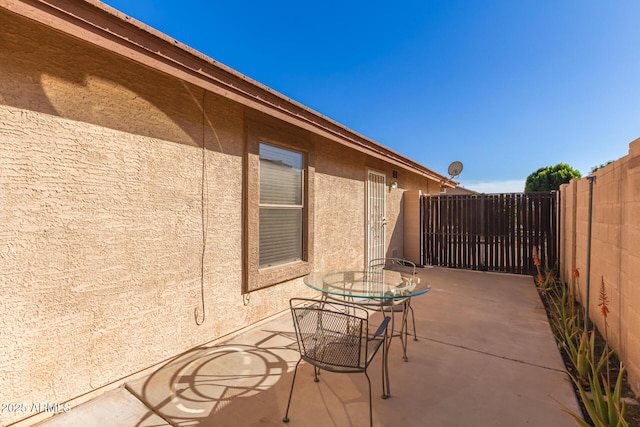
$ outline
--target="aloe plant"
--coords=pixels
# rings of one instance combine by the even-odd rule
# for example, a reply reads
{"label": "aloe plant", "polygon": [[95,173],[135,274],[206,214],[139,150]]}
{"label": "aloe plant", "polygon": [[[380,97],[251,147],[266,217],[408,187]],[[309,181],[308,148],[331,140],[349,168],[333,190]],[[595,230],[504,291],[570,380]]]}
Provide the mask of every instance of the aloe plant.
{"label": "aloe plant", "polygon": [[577,346],[571,338],[560,343],[567,353],[572,363],[576,368],[579,378],[586,382],[588,379],[589,375],[599,376],[607,365],[609,356],[614,352],[606,346],[599,356],[596,356],[595,341],[595,330],[592,330],[590,334],[582,333],[582,334]]}
{"label": "aloe plant", "polygon": [[559,341],[563,341],[569,336],[574,335],[574,331],[578,330],[580,326],[580,315],[577,311],[573,309],[573,299],[572,294],[565,285],[557,284],[552,293],[550,293],[548,300],[552,309],[551,322],[554,332]]}
{"label": "aloe plant", "polygon": [[590,361],[589,357],[590,351],[590,346],[587,334],[583,332],[581,336],[575,363],[577,371],[581,378],[587,379],[589,372],[589,367]]}
{"label": "aloe plant", "polygon": [[608,363],[609,357],[615,352],[611,349],[610,349],[605,344],[605,347],[597,360],[596,361],[595,346],[595,331],[592,329],[590,338],[588,359],[589,363],[592,368],[592,376],[600,376],[604,368],[606,367],[608,372],[609,368]]}
{"label": "aloe plant", "polygon": [[560,346],[565,352],[577,370],[579,378],[586,381],[589,369],[589,352],[593,345],[589,346],[589,340],[588,336],[585,332],[581,333],[581,322],[579,313],[573,309],[573,297],[567,286],[558,284],[554,289],[549,300],[552,307],[551,325],[554,333]]}
{"label": "aloe plant", "polygon": [[[622,384],[622,380],[625,369],[621,366],[613,392],[609,387],[604,376],[589,374],[589,383],[592,394],[592,398],[588,395],[580,381],[572,375],[570,375],[572,380],[578,389],[588,415],[590,419],[596,427],[628,427],[628,424],[624,418],[626,410],[625,402],[621,399]],[[564,405],[562,405],[564,411],[570,415],[583,427],[591,426],[577,414],[569,409]]]}
{"label": "aloe plant", "polygon": [[[538,259],[538,288],[542,295],[547,298],[550,308],[550,323],[559,345],[566,353],[575,368],[575,374],[568,373],[579,393],[589,418],[593,424],[591,424],[559,402],[565,412],[569,413],[582,427],[625,427],[629,425],[624,418],[626,409],[625,404],[621,397],[624,368],[621,366],[613,391],[609,381],[609,357],[615,352],[606,345],[602,352],[598,355],[595,346],[595,328],[588,333],[582,326],[582,310],[576,310],[575,299],[575,289],[557,281],[551,276],[547,276],[547,281],[543,280]],[[606,333],[606,319],[608,312],[608,300],[603,278],[600,295],[600,303],[601,311],[605,319],[605,335]],[[585,390],[587,383],[592,393],[591,397]],[[574,278],[579,278],[579,271],[574,268]],[[602,374],[606,366],[606,377]],[[547,286],[550,281],[554,282],[552,286]]]}

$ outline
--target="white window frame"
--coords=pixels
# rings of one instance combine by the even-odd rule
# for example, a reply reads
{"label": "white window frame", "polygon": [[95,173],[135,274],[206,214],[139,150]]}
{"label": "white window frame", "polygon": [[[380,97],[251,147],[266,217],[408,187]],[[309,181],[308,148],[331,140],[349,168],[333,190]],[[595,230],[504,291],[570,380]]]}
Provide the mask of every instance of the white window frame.
{"label": "white window frame", "polygon": [[[265,203],[259,202],[259,215],[268,210],[275,210],[300,211],[300,237],[297,243],[298,246],[299,256],[291,259],[277,260],[271,263],[262,263],[262,252],[259,244],[259,268],[268,268],[303,260],[304,246],[304,238],[305,230],[304,225],[305,205],[304,201],[305,197],[304,191],[305,175],[305,154],[302,152],[282,147],[262,141],[259,142],[259,154],[261,162],[261,169],[260,174],[262,177],[262,150],[263,146],[274,148],[292,153],[301,157],[302,165],[300,170],[301,174],[300,191],[300,204]],[[260,227],[259,243],[263,238],[263,231]],[[260,193],[262,196],[262,179],[260,182]]]}

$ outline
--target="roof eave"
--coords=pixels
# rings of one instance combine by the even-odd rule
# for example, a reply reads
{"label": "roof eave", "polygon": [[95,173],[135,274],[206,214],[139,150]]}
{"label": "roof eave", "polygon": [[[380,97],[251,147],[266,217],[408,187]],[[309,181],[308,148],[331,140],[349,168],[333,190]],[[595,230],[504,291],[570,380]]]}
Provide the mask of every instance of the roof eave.
{"label": "roof eave", "polygon": [[442,183],[448,178],[376,142],[232,69],[138,21],[96,0],[0,0],[0,6],[10,11],[143,64],[280,119],[328,138],[341,144]]}

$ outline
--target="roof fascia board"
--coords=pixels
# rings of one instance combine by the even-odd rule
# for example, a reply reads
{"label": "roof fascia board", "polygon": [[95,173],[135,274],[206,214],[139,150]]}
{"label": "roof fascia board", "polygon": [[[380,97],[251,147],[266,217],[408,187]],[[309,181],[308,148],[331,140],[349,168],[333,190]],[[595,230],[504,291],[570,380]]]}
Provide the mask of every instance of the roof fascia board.
{"label": "roof fascia board", "polygon": [[382,146],[334,121],[210,58],[150,27],[96,0],[0,0],[0,6],[12,12],[108,50],[232,100],[330,139],[336,142],[436,181],[446,181],[445,177],[402,155]]}

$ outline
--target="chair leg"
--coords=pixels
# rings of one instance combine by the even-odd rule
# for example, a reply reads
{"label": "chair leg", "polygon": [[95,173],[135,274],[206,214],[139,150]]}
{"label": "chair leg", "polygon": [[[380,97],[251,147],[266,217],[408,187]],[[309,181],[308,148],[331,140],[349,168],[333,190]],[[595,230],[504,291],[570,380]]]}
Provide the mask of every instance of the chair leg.
{"label": "chair leg", "polygon": [[314,382],[319,382],[319,380],[318,376],[320,373],[320,369],[315,366],[314,367]]}
{"label": "chair leg", "polygon": [[297,371],[299,365],[302,360],[302,358],[300,358],[296,364],[293,377],[292,382],[290,393],[286,410],[283,420],[284,424],[289,422],[288,414],[292,397]]}
{"label": "chair leg", "polygon": [[402,318],[402,325],[400,334],[403,348],[403,359],[405,362],[408,361],[407,352],[408,338],[409,334],[408,325],[408,317],[410,314],[412,322],[414,341],[418,341],[416,328],[414,311],[410,303],[410,299],[403,303]]}
{"label": "chair leg", "polygon": [[390,395],[390,391],[388,365],[388,346],[387,342],[388,338],[385,331],[385,335],[384,339],[385,341],[382,345],[382,356],[383,360],[382,367],[382,385],[383,391],[382,398],[387,399]]}
{"label": "chair leg", "polygon": [[408,338],[409,334],[408,327],[408,309],[410,306],[407,301],[403,303],[402,310],[402,314],[401,329],[400,336],[402,345],[403,353],[403,359],[405,362],[408,361],[407,352]]}
{"label": "chair leg", "polygon": [[365,375],[367,379],[368,383],[369,393],[369,407],[370,423],[370,427],[374,426],[373,425],[372,420],[372,396],[371,383],[370,379],[366,370],[365,371]]}
{"label": "chair leg", "polygon": [[414,337],[414,341],[418,341],[417,336],[416,326],[415,321],[414,311],[410,304],[409,305],[409,309],[410,309],[413,326]]}

